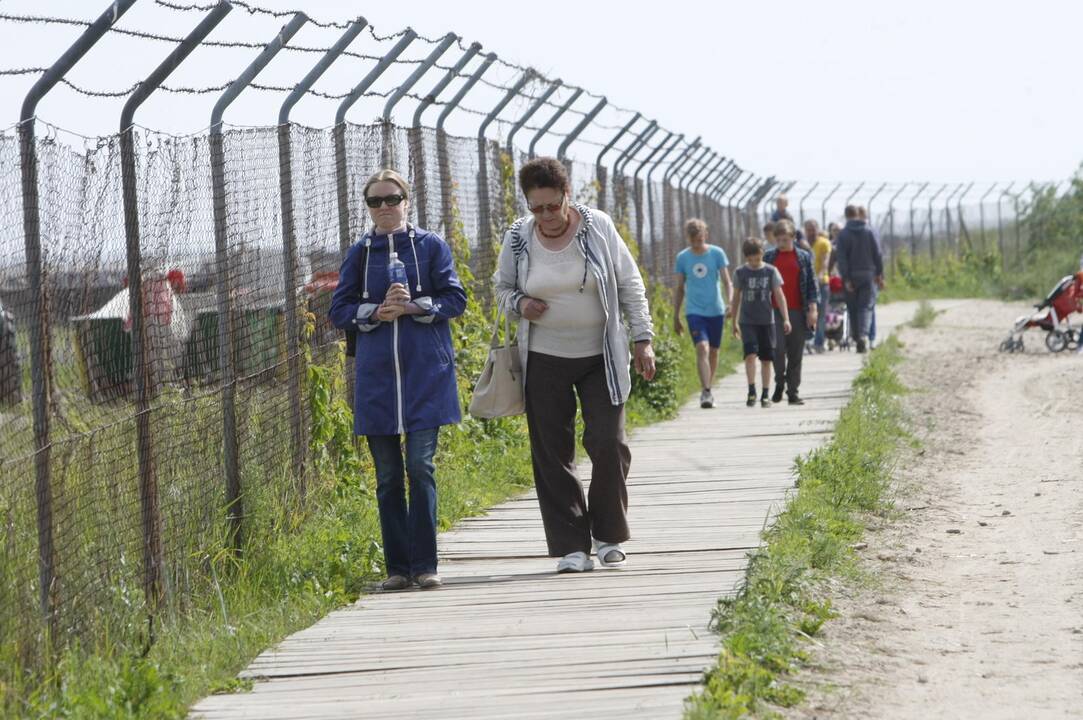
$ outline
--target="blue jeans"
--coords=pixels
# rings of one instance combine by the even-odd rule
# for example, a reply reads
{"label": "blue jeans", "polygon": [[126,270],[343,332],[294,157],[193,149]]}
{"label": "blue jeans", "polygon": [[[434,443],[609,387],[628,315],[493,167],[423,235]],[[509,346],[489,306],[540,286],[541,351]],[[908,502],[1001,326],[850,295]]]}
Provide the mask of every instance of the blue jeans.
{"label": "blue jeans", "polygon": [[875,286],[871,279],[860,279],[852,281],[855,290],[847,292],[847,303],[851,327],[851,335],[854,340],[869,339],[870,328],[875,299]]}
{"label": "blue jeans", "polygon": [[872,306],[870,312],[870,322],[869,333],[868,335],[870,343],[874,342],[876,338],[876,304],[878,297],[878,290],[874,284],[872,298]]}
{"label": "blue jeans", "polygon": [[825,333],[826,325],[826,312],[830,298],[830,286],[826,283],[822,283],[820,287],[820,304],[816,330],[814,337],[814,346],[819,349],[823,349],[826,341]]}
{"label": "blue jeans", "polygon": [[[387,574],[409,577],[437,571],[437,497],[433,458],[436,451],[439,431],[438,427],[405,433],[405,464],[401,435],[369,435],[366,439],[374,460],[377,480],[377,496]],[[407,507],[404,478],[409,477],[409,504]]]}

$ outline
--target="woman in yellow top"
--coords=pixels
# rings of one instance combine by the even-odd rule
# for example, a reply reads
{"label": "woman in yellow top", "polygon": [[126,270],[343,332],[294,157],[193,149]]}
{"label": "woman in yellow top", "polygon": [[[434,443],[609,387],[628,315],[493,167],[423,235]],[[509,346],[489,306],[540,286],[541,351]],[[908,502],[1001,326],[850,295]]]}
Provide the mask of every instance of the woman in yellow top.
{"label": "woman in yellow top", "polygon": [[819,314],[813,343],[815,352],[820,353],[824,352],[825,344],[825,321],[827,305],[830,293],[828,281],[828,261],[832,247],[831,243],[826,234],[820,231],[818,224],[815,220],[805,220],[804,227],[806,237],[810,239],[814,260],[814,271],[819,287],[821,312]]}

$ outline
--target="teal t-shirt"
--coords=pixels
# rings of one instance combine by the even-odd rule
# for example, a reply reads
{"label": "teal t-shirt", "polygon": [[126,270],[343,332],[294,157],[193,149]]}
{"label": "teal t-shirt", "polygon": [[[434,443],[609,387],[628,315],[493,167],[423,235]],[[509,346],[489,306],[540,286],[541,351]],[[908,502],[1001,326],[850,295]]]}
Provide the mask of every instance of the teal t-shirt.
{"label": "teal t-shirt", "polygon": [[721,271],[729,265],[725,251],[720,247],[708,244],[706,252],[700,255],[694,254],[690,248],[683,249],[676,257],[675,272],[685,277],[685,314],[709,317],[725,315],[725,307],[720,288]]}

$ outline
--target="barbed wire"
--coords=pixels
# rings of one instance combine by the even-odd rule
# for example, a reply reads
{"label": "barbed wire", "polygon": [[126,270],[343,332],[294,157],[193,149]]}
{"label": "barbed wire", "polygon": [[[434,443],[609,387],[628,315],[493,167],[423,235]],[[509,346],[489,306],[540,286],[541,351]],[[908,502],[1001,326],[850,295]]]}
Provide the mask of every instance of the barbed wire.
{"label": "barbed wire", "polygon": [[[56,24],[88,28],[92,23],[86,20],[65,17],[0,13],[0,20],[27,23]],[[120,35],[176,44],[183,42],[184,38],[113,26],[107,30]],[[63,79],[63,83],[75,91],[89,97],[119,97],[132,93],[138,83],[125,90],[97,90],[84,87]],[[201,45],[222,48],[263,49],[266,44],[241,40],[205,40]],[[291,15],[298,11],[276,11],[258,7],[241,0],[232,3],[252,14],[260,14],[278,18]],[[154,0],[161,7],[179,11],[209,11],[214,5],[182,4],[168,0]],[[164,86],[160,89],[168,92],[194,94],[218,91],[227,87],[229,83],[201,88],[185,88]],[[547,83],[552,81],[534,69],[498,58],[496,64],[522,72],[534,73],[536,81]],[[285,45],[283,49],[294,52],[315,53],[326,53],[330,48],[295,45]],[[0,71],[0,76],[7,76],[46,72],[46,68],[16,68]],[[346,50],[341,55],[361,60],[380,62],[380,56]],[[481,77],[480,83],[494,90],[509,92],[513,87]],[[406,34],[407,29],[385,36],[378,36],[371,26],[367,26],[375,40],[384,41],[395,39]],[[342,99],[350,93],[333,94],[310,89],[309,94],[328,99]],[[604,97],[576,85],[564,84],[565,90],[582,90],[583,95],[597,99]],[[325,21],[312,21],[316,26],[332,28],[346,28],[348,23]],[[584,118],[588,111],[568,107],[563,113]],[[399,64],[421,64],[422,59],[396,59]],[[553,109],[561,109],[563,105],[548,99],[543,105]],[[453,66],[434,63],[434,67],[449,72],[455,70]],[[608,102],[609,107],[618,112],[632,113],[627,109]],[[468,73],[456,71],[456,77],[463,80],[472,76]],[[418,39],[431,43],[441,40],[417,35]],[[600,126],[602,130],[616,130],[621,126]],[[461,36],[457,43],[466,52]],[[275,86],[260,86],[260,89],[270,89]],[[521,94],[532,101],[534,96]]]}
{"label": "barbed wire", "polygon": [[[242,0],[230,0],[230,4],[235,8],[243,9],[251,15],[263,15],[279,19],[285,17],[291,17],[302,11],[294,10],[277,11],[252,5]],[[206,13],[217,7],[218,3],[201,5],[193,3],[183,4],[166,0],[154,0],[155,4],[164,8],[177,11]],[[323,28],[347,29],[351,23],[336,21],[319,21],[305,13],[309,24]]]}

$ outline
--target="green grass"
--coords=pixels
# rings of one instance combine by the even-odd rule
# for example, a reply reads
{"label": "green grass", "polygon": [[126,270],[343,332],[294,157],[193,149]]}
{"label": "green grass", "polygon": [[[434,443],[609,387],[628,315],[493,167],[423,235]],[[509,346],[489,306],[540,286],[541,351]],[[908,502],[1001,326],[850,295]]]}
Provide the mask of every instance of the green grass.
{"label": "green grass", "polygon": [[913,318],[909,323],[913,328],[923,329],[927,328],[932,324],[939,313],[935,309],[929,301],[925,300],[921,300]]}
{"label": "green grass", "polygon": [[853,398],[841,414],[832,442],[796,462],[800,488],[772,527],[764,533],[764,545],[752,554],[746,579],[737,596],[720,599],[712,617],[712,627],[723,636],[717,665],[706,673],[704,688],[686,701],[685,720],[700,720],[773,715],[773,706],[790,707],[803,700],[803,692],[786,681],[807,659],[808,642],[834,614],[825,587],[826,578],[850,575],[855,569],[853,545],[862,537],[867,517],[890,512],[888,489],[897,451],[906,437],[898,397],[904,391],[892,367],[900,361],[900,345],[893,337],[872,353],[868,364],[855,381]]}

